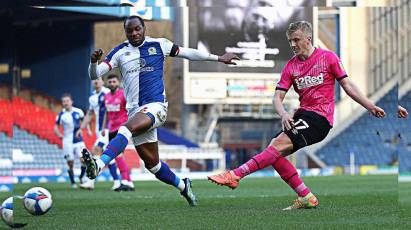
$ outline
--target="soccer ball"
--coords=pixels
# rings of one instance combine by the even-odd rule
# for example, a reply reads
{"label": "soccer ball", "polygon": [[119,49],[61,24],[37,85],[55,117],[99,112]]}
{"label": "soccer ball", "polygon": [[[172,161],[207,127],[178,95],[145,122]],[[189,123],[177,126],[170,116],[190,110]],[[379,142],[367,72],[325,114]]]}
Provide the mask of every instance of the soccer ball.
{"label": "soccer ball", "polygon": [[8,197],[2,204],[0,210],[1,214],[1,218],[7,225],[12,226],[13,224],[13,197]]}
{"label": "soccer ball", "polygon": [[46,213],[51,209],[52,205],[52,196],[49,191],[41,187],[34,187],[30,189],[25,193],[23,202],[25,208],[30,214],[35,215],[42,215]]}

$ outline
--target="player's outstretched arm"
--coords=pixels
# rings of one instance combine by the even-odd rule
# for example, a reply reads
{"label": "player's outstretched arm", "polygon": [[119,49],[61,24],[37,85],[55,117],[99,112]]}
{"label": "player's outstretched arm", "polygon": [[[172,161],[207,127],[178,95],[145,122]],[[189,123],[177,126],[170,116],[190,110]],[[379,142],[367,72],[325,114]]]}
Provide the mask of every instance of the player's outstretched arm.
{"label": "player's outstretched arm", "polygon": [[99,61],[103,54],[103,52],[101,49],[97,49],[99,50],[96,50],[91,54],[89,67],[88,72],[89,70],[89,76],[91,80],[95,80],[103,75],[109,71],[110,71],[110,67],[106,64],[98,64],[98,59]]}
{"label": "player's outstretched arm", "polygon": [[236,65],[236,63],[232,61],[234,60],[240,60],[238,56],[232,53],[225,53],[224,55],[220,56],[219,56],[205,52],[196,49],[181,47],[179,47],[179,51],[178,52],[177,57],[180,57],[188,59],[192,61],[216,61],[221,62],[227,64],[231,64]]}
{"label": "player's outstretched arm", "polygon": [[398,109],[397,116],[400,118],[407,118],[408,116],[408,111],[403,107],[399,105],[398,104]]}
{"label": "player's outstretched arm", "polygon": [[374,115],[376,117],[381,118],[385,116],[385,111],[381,108],[377,106],[373,103],[361,93],[357,86],[351,81],[347,78],[345,78],[339,81],[339,82],[342,87],[347,94],[349,96],[355,101],[361,105]]}
{"label": "player's outstretched arm", "polygon": [[283,102],[284,98],[285,98],[286,92],[282,90],[276,90],[275,93],[273,100],[273,104],[276,111],[280,116],[281,117],[282,127],[283,130],[290,130],[292,127],[293,123],[293,119],[292,117],[285,109],[282,102]]}
{"label": "player's outstretched arm", "polygon": [[59,139],[62,139],[63,137],[63,136],[60,132],[57,124],[56,124],[53,129],[54,132]]}
{"label": "player's outstretched arm", "polygon": [[81,123],[79,131],[80,130],[81,130],[85,128],[87,128],[87,131],[90,136],[93,134],[91,132],[89,126],[90,125],[93,114],[92,110],[88,110],[82,122]]}

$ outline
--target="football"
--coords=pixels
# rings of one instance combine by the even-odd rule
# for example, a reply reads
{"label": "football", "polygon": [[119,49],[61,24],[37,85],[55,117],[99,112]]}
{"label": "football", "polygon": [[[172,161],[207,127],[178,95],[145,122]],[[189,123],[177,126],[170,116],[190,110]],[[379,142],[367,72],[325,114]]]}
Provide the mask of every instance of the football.
{"label": "football", "polygon": [[1,218],[7,225],[12,226],[13,224],[13,197],[8,197],[2,204],[0,210],[1,214]]}
{"label": "football", "polygon": [[47,190],[41,187],[34,187],[26,191],[23,201],[25,209],[31,214],[34,215],[42,215],[46,213],[51,209],[52,205],[52,197],[51,193]]}

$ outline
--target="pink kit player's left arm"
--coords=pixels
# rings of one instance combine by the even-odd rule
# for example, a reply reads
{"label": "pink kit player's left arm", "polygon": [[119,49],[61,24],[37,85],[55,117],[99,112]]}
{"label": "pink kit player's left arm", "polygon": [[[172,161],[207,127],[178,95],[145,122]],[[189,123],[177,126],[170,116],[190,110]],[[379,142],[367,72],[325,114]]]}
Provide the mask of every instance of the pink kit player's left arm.
{"label": "pink kit player's left arm", "polygon": [[361,93],[357,86],[351,81],[350,82],[349,78],[344,78],[339,81],[340,84],[344,90],[347,94],[349,96],[355,101],[361,105],[374,115],[376,117],[381,118],[385,116],[385,111],[381,108],[377,106],[373,103]]}
{"label": "pink kit player's left arm", "polygon": [[380,118],[385,116],[385,111],[381,108],[377,106],[362,94],[358,88],[353,82],[349,80],[341,62],[337,55],[331,52],[327,56],[331,73],[340,84],[344,90],[347,94],[349,96],[355,101],[364,107],[376,117]]}

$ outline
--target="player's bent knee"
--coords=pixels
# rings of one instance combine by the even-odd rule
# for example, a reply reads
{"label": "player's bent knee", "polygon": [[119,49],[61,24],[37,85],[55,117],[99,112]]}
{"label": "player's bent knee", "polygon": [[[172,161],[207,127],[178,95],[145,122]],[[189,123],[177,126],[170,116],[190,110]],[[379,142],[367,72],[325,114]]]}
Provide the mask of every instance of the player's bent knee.
{"label": "player's bent knee", "polygon": [[137,113],[131,118],[133,119],[129,119],[125,125],[131,132],[134,135],[132,136],[138,135],[144,132],[150,128],[152,123],[151,118],[146,115],[143,113]]}
{"label": "player's bent knee", "polygon": [[281,153],[291,151],[293,147],[293,145],[291,141],[286,134],[282,133],[277,137],[272,139],[271,143],[269,144],[272,146],[278,151]]}

